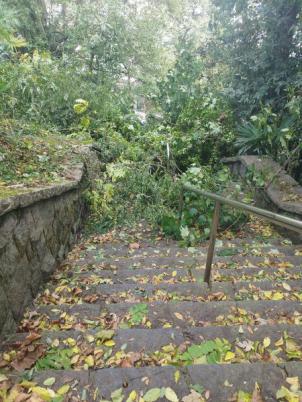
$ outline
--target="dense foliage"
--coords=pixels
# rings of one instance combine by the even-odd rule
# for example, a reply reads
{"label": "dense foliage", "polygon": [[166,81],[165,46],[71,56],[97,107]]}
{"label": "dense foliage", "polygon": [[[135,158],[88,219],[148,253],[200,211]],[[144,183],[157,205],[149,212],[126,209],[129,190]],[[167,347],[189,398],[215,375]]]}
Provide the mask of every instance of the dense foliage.
{"label": "dense foliage", "polygon": [[[209,190],[224,191],[232,180],[219,164],[221,157],[244,153],[269,155],[287,167],[296,178],[301,179],[302,40],[301,0],[184,0],[147,0],[143,1],[105,0],[24,0],[0,0],[0,116],[1,122],[0,163],[5,160],[7,139],[6,122],[15,127],[18,142],[27,144],[20,127],[34,127],[32,135],[49,130],[85,143],[94,142],[101,152],[101,158],[106,166],[94,191],[88,194],[93,216],[102,230],[112,225],[144,217],[161,224],[166,232],[189,242],[208,235],[213,206],[188,195],[182,221],[178,221],[179,186],[182,181],[190,181]],[[242,219],[226,211],[222,225],[226,227]],[[2,167],[0,173],[14,182],[11,167]]]}

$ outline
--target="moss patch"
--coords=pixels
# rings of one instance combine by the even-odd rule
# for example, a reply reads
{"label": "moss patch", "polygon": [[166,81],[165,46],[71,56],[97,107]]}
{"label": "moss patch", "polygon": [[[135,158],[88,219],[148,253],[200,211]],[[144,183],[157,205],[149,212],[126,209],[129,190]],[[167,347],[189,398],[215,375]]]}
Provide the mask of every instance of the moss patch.
{"label": "moss patch", "polygon": [[26,187],[30,188],[59,182],[64,179],[64,166],[79,162],[80,157],[71,151],[82,144],[80,140],[72,139],[57,133],[43,130],[36,127],[32,128],[23,126],[21,131],[19,124],[10,120],[1,120],[0,125],[0,197],[3,198],[24,192],[27,188],[8,188],[6,186],[22,184]]}

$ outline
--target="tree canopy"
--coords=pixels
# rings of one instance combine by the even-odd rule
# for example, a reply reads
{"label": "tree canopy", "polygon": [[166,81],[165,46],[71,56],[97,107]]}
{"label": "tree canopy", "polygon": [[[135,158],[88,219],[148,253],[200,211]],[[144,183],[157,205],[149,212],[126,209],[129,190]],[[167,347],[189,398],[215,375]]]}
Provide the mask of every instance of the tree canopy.
{"label": "tree canopy", "polygon": [[[209,186],[218,184],[223,173],[215,175],[216,184],[210,183],[210,174],[219,172],[219,162],[222,157],[242,153],[268,155],[288,168],[289,172],[301,181],[302,31],[302,2],[298,0],[156,0],[0,0],[0,118],[4,134],[8,126],[14,135],[26,133],[37,135],[46,130],[59,133],[64,139],[75,138],[85,143],[97,142],[108,169],[100,185],[100,192],[108,192],[109,199],[114,202],[111,185],[116,188],[121,180],[116,206],[126,195],[125,188],[139,194],[142,207],[151,200],[157,212],[157,202],[162,202],[163,209],[177,203],[167,189],[184,175]],[[126,176],[128,184],[122,182]],[[159,193],[164,201],[158,200]]]}

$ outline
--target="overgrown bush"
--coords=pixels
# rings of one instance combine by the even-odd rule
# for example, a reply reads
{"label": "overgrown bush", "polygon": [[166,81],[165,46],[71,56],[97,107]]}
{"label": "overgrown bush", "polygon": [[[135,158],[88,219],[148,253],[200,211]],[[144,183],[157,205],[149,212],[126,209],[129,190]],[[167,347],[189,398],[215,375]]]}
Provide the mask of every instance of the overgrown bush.
{"label": "overgrown bush", "polygon": [[[162,223],[164,232],[177,238],[181,238],[186,244],[192,245],[201,240],[207,239],[209,236],[214,210],[214,202],[209,199],[191,192],[186,191],[184,194],[184,204],[181,219],[177,226],[176,220],[172,216],[164,217]],[[237,196],[241,190],[240,186],[233,183],[228,168],[222,168],[215,172],[211,166],[192,166],[181,176],[181,183],[186,184],[190,184],[203,190],[218,193],[224,193],[227,189],[227,194],[233,198],[237,198]],[[235,229],[245,220],[244,216],[240,211],[232,209],[228,207],[223,207],[220,218],[220,229],[232,228]]]}
{"label": "overgrown bush", "polygon": [[101,125],[109,122],[113,123],[121,121],[121,115],[129,110],[130,101],[122,91],[114,90],[111,82],[96,82],[94,78],[90,73],[70,64],[63,60],[57,60],[51,57],[50,53],[35,51],[31,54],[25,54],[19,57],[15,54],[11,60],[0,63],[0,72],[1,80],[6,82],[0,93],[0,115],[11,118],[19,119],[26,122],[31,121],[61,130],[63,134],[81,130],[83,126],[74,110],[74,104],[78,98],[87,100],[89,104],[89,123],[86,128],[93,131]]}
{"label": "overgrown bush", "polygon": [[178,206],[179,194],[178,185],[175,181],[172,176],[166,173],[162,174],[153,173],[151,169],[151,161],[140,162],[136,162],[124,160],[119,162],[112,163],[107,165],[106,171],[97,184],[97,189],[87,194],[92,210],[92,222],[97,229],[103,231],[115,225],[130,224],[141,219],[147,219],[150,223],[157,224],[165,214],[174,213]]}

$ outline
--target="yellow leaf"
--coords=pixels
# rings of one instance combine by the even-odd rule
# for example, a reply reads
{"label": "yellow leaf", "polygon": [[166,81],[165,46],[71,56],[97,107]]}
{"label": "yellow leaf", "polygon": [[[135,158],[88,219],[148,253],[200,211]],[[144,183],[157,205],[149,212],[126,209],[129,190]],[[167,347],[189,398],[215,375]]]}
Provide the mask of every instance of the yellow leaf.
{"label": "yellow leaf", "polygon": [[291,291],[291,286],[289,284],[285,283],[282,284],[282,285],[285,290],[290,291]]}
{"label": "yellow leaf", "polygon": [[104,345],[108,347],[113,347],[115,345],[115,341],[113,340],[109,340],[105,342]]}
{"label": "yellow leaf", "polygon": [[75,354],[81,353],[80,352],[80,350],[78,346],[76,346],[72,348],[72,352]]}
{"label": "yellow leaf", "polygon": [[72,365],[78,364],[76,363],[79,361],[80,355],[78,354],[74,356],[73,356],[70,361]]}
{"label": "yellow leaf", "polygon": [[76,345],[76,343],[75,339],[71,338],[67,338],[65,342],[70,346],[72,347]]}
{"label": "yellow leaf", "polygon": [[299,350],[299,348],[297,344],[293,339],[289,338],[287,339],[286,340],[286,351],[289,352],[295,352]]}
{"label": "yellow leaf", "polygon": [[35,387],[37,384],[35,382],[23,380],[20,384],[20,386],[22,386],[24,388],[29,389]]}
{"label": "yellow leaf", "polygon": [[284,296],[283,293],[279,292],[277,292],[273,294],[272,299],[273,300],[275,301],[282,300]]}
{"label": "yellow leaf", "polygon": [[275,346],[279,347],[277,346],[283,346],[284,342],[283,338],[282,337],[277,341],[275,342]]}
{"label": "yellow leaf", "polygon": [[286,382],[291,385],[290,389],[292,390],[290,391],[297,392],[300,388],[299,378],[297,377],[288,377],[287,379],[286,377]]}
{"label": "yellow leaf", "polygon": [[165,390],[165,396],[169,401],[174,402],[178,402],[179,400],[174,390],[173,390],[169,387],[168,386]]}
{"label": "yellow leaf", "polygon": [[163,328],[170,328],[173,326],[169,323],[165,323],[163,326]]}
{"label": "yellow leaf", "polygon": [[43,401],[47,401],[47,402],[52,400],[55,396],[55,395],[54,391],[37,386],[32,388],[32,392],[38,395]]}
{"label": "yellow leaf", "polygon": [[183,315],[177,312],[174,313],[174,314],[176,317],[177,318],[180,320],[184,320],[183,316],[181,316]]}
{"label": "yellow leaf", "polygon": [[61,396],[62,396],[68,393],[70,389],[70,385],[66,384],[64,385],[57,390],[57,394]]}
{"label": "yellow leaf", "polygon": [[126,402],[129,402],[136,401],[137,397],[137,393],[134,389],[129,395],[128,398]]}
{"label": "yellow leaf", "polygon": [[2,355],[4,360],[7,362],[10,362],[11,360],[11,358],[9,354],[7,353],[3,353],[3,355]]}
{"label": "yellow leaf", "polygon": [[283,385],[280,390],[277,392],[276,397],[278,399],[282,399],[287,401],[288,402],[299,402],[299,397],[296,393],[292,392],[285,387]]}
{"label": "yellow leaf", "polygon": [[3,374],[0,373],[0,383],[8,380],[8,377],[7,377]]}
{"label": "yellow leaf", "polygon": [[227,361],[229,361],[235,358],[235,353],[228,351],[225,356],[224,360]]}
{"label": "yellow leaf", "polygon": [[177,271],[173,271],[172,276],[172,277],[176,277],[177,275]]}
{"label": "yellow leaf", "polygon": [[88,334],[86,337],[87,342],[89,343],[93,343],[95,339],[94,336]]}
{"label": "yellow leaf", "polygon": [[94,359],[92,355],[90,355],[85,358],[85,362],[88,366],[89,367],[93,367],[94,365]]}
{"label": "yellow leaf", "polygon": [[266,347],[270,346],[271,341],[269,337],[265,337],[263,341],[263,344],[264,348],[268,348]]}
{"label": "yellow leaf", "polygon": [[180,371],[178,370],[176,371],[175,371],[174,375],[175,383],[177,384],[179,382],[180,378]]}

